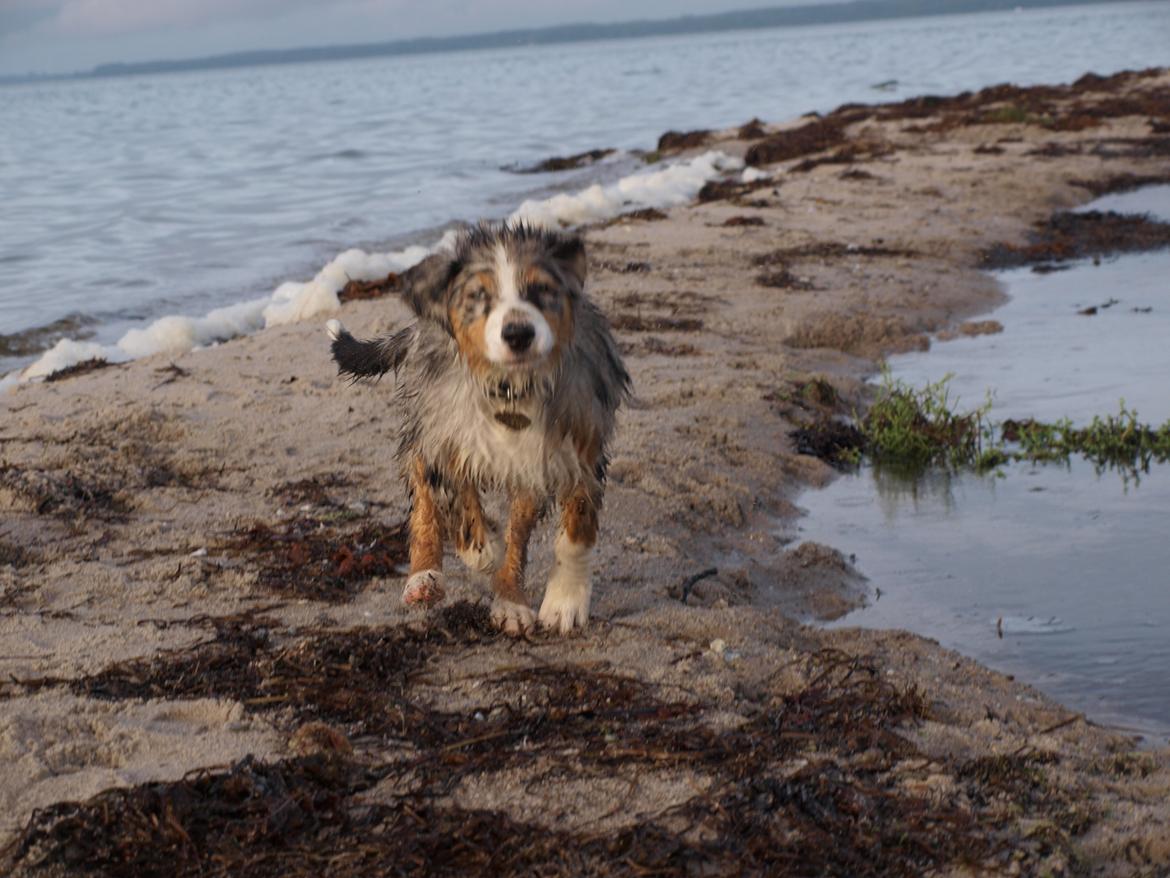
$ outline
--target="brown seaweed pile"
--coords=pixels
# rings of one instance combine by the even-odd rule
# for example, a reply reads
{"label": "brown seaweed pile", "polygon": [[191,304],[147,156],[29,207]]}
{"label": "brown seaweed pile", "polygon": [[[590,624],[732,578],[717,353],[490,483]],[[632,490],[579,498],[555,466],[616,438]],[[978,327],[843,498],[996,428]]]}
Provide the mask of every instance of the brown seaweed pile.
{"label": "brown seaweed pile", "polygon": [[770,135],[752,145],[744,156],[748,165],[759,166],[798,158],[846,144],[847,138],[845,125],[835,120],[816,119],[800,126]]}
{"label": "brown seaweed pile", "polygon": [[506,166],[504,170],[514,173],[523,174],[530,174],[554,172],[577,169],[591,165],[617,152],[612,148],[599,148],[568,156],[557,156],[548,158],[529,166]]}
{"label": "brown seaweed pile", "polygon": [[31,469],[5,463],[0,465],[0,489],[4,489],[36,515],[50,515],[61,518],[94,518],[104,520],[119,520],[131,510],[130,502],[113,479],[86,472],[72,470]]}
{"label": "brown seaweed pile", "polygon": [[[917,690],[899,690],[869,660],[829,650],[809,656],[800,688],[759,692],[748,715],[729,726],[714,705],[667,694],[667,689],[602,669],[538,666],[501,672],[489,681],[485,704],[455,714],[433,710],[411,691],[415,672],[453,650],[491,640],[485,610],[455,604],[430,629],[357,632],[317,634],[280,648],[252,631],[233,674],[224,663],[193,666],[183,653],[92,678],[90,692],[106,698],[208,690],[197,678],[212,680],[214,693],[240,698],[249,711],[275,712],[289,724],[326,719],[352,734],[374,732],[410,746],[353,757],[342,747],[270,764],[247,758],[225,770],[198,772],[176,782],[146,784],[40,810],[0,858],[19,875],[186,876],[217,874],[268,876],[427,874],[687,876],[708,874],[909,875],[959,868],[1004,867],[1015,858],[1041,858],[1067,842],[1060,833],[1007,843],[1018,811],[1068,820],[1076,810],[1046,785],[1044,769],[1056,756],[1034,752],[953,765],[926,758],[898,731],[930,712]],[[604,832],[523,824],[501,811],[472,811],[458,806],[446,795],[465,778],[521,770],[536,783],[589,775],[628,777],[685,768],[709,778],[688,800],[657,813],[635,816]],[[916,778],[942,773],[953,776],[958,793],[942,799],[917,792]],[[1064,823],[1066,834],[1082,831],[1087,821]]]}
{"label": "brown seaweed pile", "polygon": [[256,569],[258,586],[274,593],[323,600],[347,600],[371,578],[399,575],[400,569],[408,560],[408,537],[405,521],[389,525],[369,521],[354,529],[340,529],[310,514],[272,525],[258,522],[238,531],[216,549],[226,555],[247,558]]}
{"label": "brown seaweed pile", "polygon": [[104,358],[96,357],[80,361],[69,366],[54,371],[45,377],[45,382],[54,382],[64,380],[97,371],[114,365]]}
{"label": "brown seaweed pile", "polygon": [[1026,245],[998,244],[984,251],[980,266],[989,269],[1011,268],[1030,265],[1049,265],[1082,258],[1100,258],[1126,252],[1144,251],[1170,246],[1170,224],[1154,220],[1146,216],[1097,211],[1058,213],[1036,225]]}
{"label": "brown seaweed pile", "polygon": [[360,300],[376,299],[401,290],[401,277],[396,273],[390,273],[384,278],[370,281],[350,280],[338,293],[338,298],[341,303]]}
{"label": "brown seaweed pile", "polygon": [[1097,126],[1104,120],[1129,116],[1145,116],[1154,124],[1170,119],[1170,95],[1164,90],[1140,88],[1141,82],[1161,75],[1162,70],[1154,68],[1142,71],[1125,71],[1109,76],[1086,74],[1071,84],[1060,86],[1021,86],[1002,84],[952,96],[921,96],[899,102],[875,105],[844,105],[825,118],[827,122],[844,125],[867,120],[933,120],[922,130],[938,132],[969,125],[1019,124],[1039,126],[1052,131],[1080,131]]}

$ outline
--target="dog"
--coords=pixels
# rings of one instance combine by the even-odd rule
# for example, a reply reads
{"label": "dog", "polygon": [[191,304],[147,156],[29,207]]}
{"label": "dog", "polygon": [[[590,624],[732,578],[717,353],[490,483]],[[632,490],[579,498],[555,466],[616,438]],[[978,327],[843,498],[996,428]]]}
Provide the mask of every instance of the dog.
{"label": "dog", "polygon": [[[435,253],[402,275],[402,297],[418,319],[392,336],[359,341],[335,320],[328,323],[338,373],[356,380],[396,373],[398,401],[405,414],[396,453],[410,494],[410,568],[403,594],[404,603],[431,606],[444,597],[443,549],[450,540],[467,567],[492,577],[492,622],[511,635],[523,635],[537,625],[564,633],[586,626],[592,593],[590,555],[595,544],[616,413],[630,393],[630,381],[605,316],[585,293],[586,251],[581,236],[516,223],[481,224],[461,234],[452,252]],[[523,590],[529,538],[551,504],[560,506],[554,565],[538,614],[533,612]],[[483,511],[481,491],[504,490],[510,503],[502,542]]]}

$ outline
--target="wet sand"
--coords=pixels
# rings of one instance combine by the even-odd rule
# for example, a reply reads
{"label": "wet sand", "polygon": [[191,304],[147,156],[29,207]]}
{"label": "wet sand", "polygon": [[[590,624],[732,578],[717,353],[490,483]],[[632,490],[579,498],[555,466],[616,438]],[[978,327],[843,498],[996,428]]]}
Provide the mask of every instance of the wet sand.
{"label": "wet sand", "polygon": [[[304,751],[306,721],[327,721],[360,765],[394,764],[472,740],[475,722],[490,722],[499,748],[420,793],[421,768],[364,790],[365,799],[390,807],[423,793],[436,825],[472,812],[562,839],[531,862],[598,837],[629,838],[632,862],[660,862],[660,830],[691,845],[738,842],[713,814],[785,812],[739,795],[760,775],[822,791],[830,776],[844,790],[879,790],[891,810],[861,807],[893,832],[931,809],[958,823],[913,828],[925,847],[906,862],[945,873],[1044,873],[1154,874],[1170,865],[1170,751],[1139,752],[1133,739],[1095,726],[1032,690],[914,635],[895,631],[821,630],[801,622],[836,617],[865,599],[864,581],[831,548],[783,542],[799,493],[833,478],[830,466],[797,452],[789,433],[820,408],[863,405],[863,382],[884,354],[927,347],[929,333],[958,326],[1001,301],[1000,289],[980,268],[995,245],[1023,246],[1034,224],[1103,192],[1170,176],[1170,73],[1082,80],[1075,89],[990,90],[969,98],[924,100],[680,139],[681,153],[711,147],[742,155],[774,175],[768,182],[706,187],[698,204],[589,227],[590,290],[613,320],[635,383],[635,400],[621,416],[599,546],[592,623],[583,636],[514,642],[464,625],[441,646],[428,641],[399,694],[415,708],[459,719],[459,738],[432,738],[403,718],[394,731],[305,696],[296,707],[266,684],[240,688],[248,660],[345,631],[395,638],[427,621],[398,600],[405,497],[391,456],[397,423],[390,384],[351,386],[335,377],[320,323],[293,324],[174,358],[154,357],[18,389],[0,398],[0,562],[0,838],[14,838],[36,808],[242,759],[284,760]],[[736,774],[731,760],[651,758],[640,718],[580,732],[644,737],[594,763],[559,739],[547,748],[509,737],[509,724],[533,704],[572,698],[531,670],[550,669],[602,692],[614,676],[636,680],[664,719],[681,699],[702,733],[745,734],[764,716],[779,716],[801,744]],[[347,303],[338,317],[362,336],[402,325],[406,311],[391,297]],[[450,559],[450,601],[482,601],[486,588]],[[550,564],[549,527],[535,543],[529,590],[535,603]],[[797,821],[785,837],[804,860],[826,847]],[[850,711],[808,709],[818,722],[801,726],[799,708],[845,692]],[[835,839],[860,862],[885,863],[866,848],[878,835]],[[942,845],[960,822],[969,829],[969,847]],[[241,665],[221,680],[208,649]],[[621,873],[624,860],[609,848],[594,857]],[[19,868],[30,871],[37,858],[18,846]],[[809,394],[812,378],[824,379],[833,393]],[[882,710],[912,693],[914,709]]]}

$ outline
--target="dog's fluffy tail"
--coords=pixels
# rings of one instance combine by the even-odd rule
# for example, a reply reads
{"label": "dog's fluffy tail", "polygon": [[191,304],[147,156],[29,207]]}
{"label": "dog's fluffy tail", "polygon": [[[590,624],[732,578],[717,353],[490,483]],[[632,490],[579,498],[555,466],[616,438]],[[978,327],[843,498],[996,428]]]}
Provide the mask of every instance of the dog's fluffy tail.
{"label": "dog's fluffy tail", "polygon": [[397,371],[407,355],[412,334],[412,326],[385,338],[362,341],[351,335],[337,319],[330,319],[325,326],[332,341],[331,350],[339,369],[339,374],[351,376],[355,379],[370,377],[380,377],[390,370]]}

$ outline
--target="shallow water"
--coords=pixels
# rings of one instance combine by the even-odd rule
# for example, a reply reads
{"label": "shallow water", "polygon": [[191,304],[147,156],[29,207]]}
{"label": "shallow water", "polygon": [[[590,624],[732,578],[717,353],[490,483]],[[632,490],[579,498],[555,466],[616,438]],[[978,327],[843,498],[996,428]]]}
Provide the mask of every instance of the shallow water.
{"label": "shallow water", "polygon": [[[912,481],[869,467],[801,498],[807,513],[799,536],[829,544],[854,557],[873,590],[870,605],[841,619],[836,625],[908,629],[925,635],[1032,684],[1097,721],[1139,731],[1154,741],[1170,741],[1170,468],[1157,467],[1135,479],[1076,460],[1070,466],[1015,464],[1004,468],[1003,477],[932,473]],[[1146,422],[1161,424],[1170,418],[1170,251],[1090,263],[1047,275],[1018,270],[999,275],[1012,299],[992,315],[1005,326],[1003,334],[936,344],[930,352],[891,359],[892,375],[916,386],[953,374],[950,387],[970,408],[982,402],[988,389],[994,389],[992,417],[1069,417],[1082,424],[1096,414],[1115,413],[1121,396]],[[1091,208],[1149,211],[1170,220],[1170,186],[1097,201]],[[1078,315],[1078,309],[1113,299],[1118,303],[1092,316]]]}
{"label": "shallow water", "polygon": [[[28,85],[0,88],[0,337],[73,316],[72,338],[91,333],[104,342],[165,313],[196,314],[268,293],[283,279],[307,276],[350,245],[375,250],[434,240],[436,228],[452,220],[505,216],[525,198],[551,187],[577,187],[599,175],[613,178],[640,165],[628,155],[588,171],[522,178],[499,168],[596,147],[652,148],[662,130],[739,124],[754,115],[777,120],[851,101],[895,100],[912,94],[952,92],[1008,80],[1023,84],[1074,79],[1088,70],[1104,73],[1170,62],[1170,8],[1166,4],[1116,3],[1090,7],[704,35]],[[0,372],[30,359],[0,354]]]}

